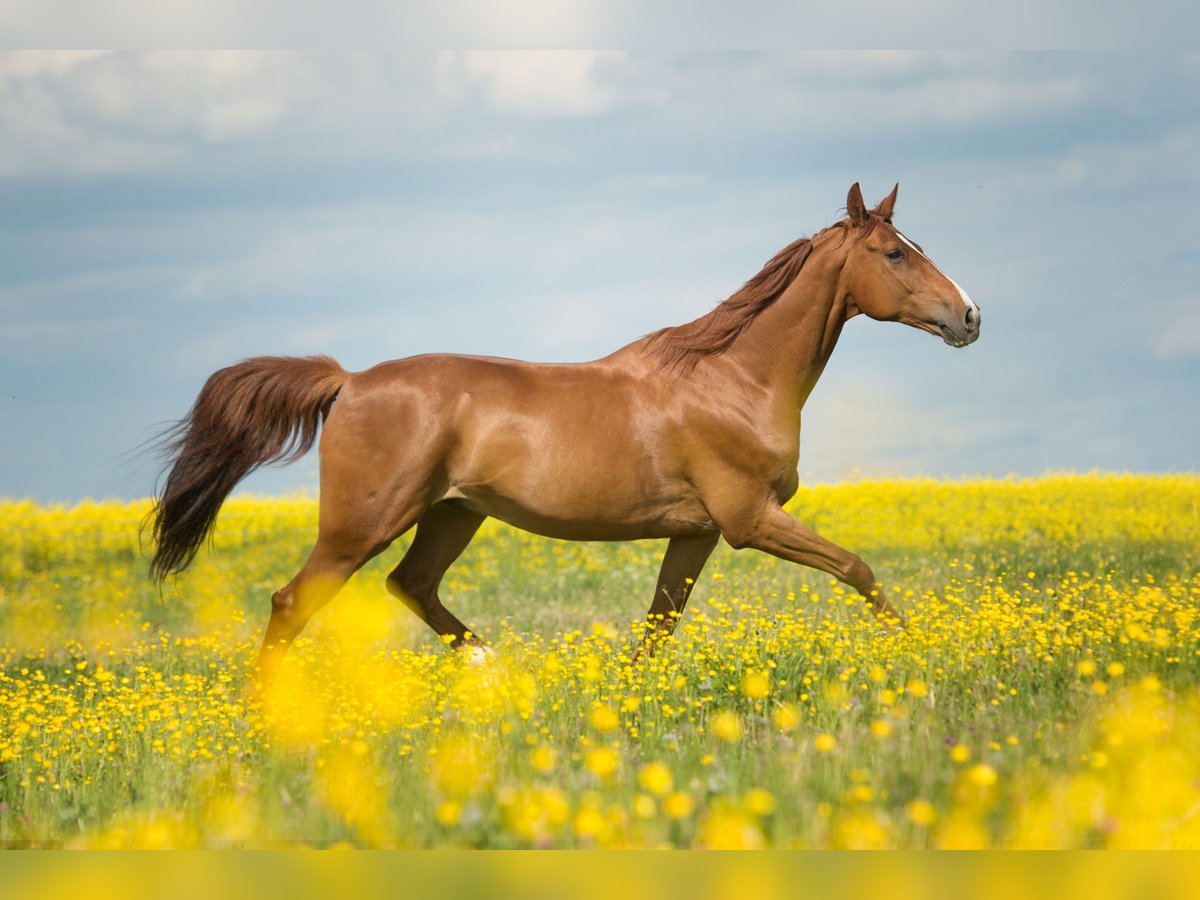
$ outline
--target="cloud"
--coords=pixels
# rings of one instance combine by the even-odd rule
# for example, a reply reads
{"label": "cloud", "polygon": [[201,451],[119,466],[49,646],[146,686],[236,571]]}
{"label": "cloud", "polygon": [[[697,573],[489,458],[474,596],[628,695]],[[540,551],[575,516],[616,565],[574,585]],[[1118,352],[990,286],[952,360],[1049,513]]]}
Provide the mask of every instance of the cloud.
{"label": "cloud", "polygon": [[0,86],[8,82],[48,75],[62,76],[86,62],[106,56],[111,51],[14,51],[0,54]]}
{"label": "cloud", "polygon": [[1172,317],[1167,327],[1162,330],[1153,345],[1154,354],[1161,358],[1170,358],[1200,355],[1200,296],[1192,299]]}
{"label": "cloud", "polygon": [[1178,0],[1155,0],[1148,4],[1110,5],[1101,16],[1086,0],[1060,0],[1056,3],[1014,0],[995,13],[950,0],[919,0],[905,5],[901,16],[887,0],[859,0],[849,7],[768,0],[755,4],[750,12],[735,4],[706,0],[680,5],[634,3],[627,0],[508,0],[446,0],[437,4],[372,0],[356,3],[353,17],[330,5],[266,0],[250,4],[224,0],[177,0],[169,4],[149,4],[136,0],[72,3],[70,16],[64,16],[59,5],[41,0],[6,0],[0,22],[10,43],[17,46],[95,45],[277,48],[303,45],[328,50],[377,45],[410,49],[432,46],[561,47],[608,47],[683,46],[712,49],[734,46],[763,46],[796,54],[795,44],[807,47],[853,47],[872,46],[1066,49],[1187,48],[1198,23],[1194,4]]}
{"label": "cloud", "polygon": [[[294,160],[297,146],[330,160],[385,153],[404,160],[570,158],[600,154],[678,160],[719,144],[741,139],[757,154],[797,143],[866,152],[862,139],[888,140],[894,155],[906,152],[896,141],[928,141],[932,130],[985,152],[1018,133],[1052,135],[1062,122],[1118,101],[1141,116],[1177,103],[1168,95],[1146,103],[1145,74],[1117,65],[1114,75],[1065,57],[994,53],[661,54],[594,52],[292,53],[182,51],[142,53],[28,53],[0,55],[0,175],[134,172],[204,164],[214,147],[254,147],[262,166],[275,159]],[[544,129],[547,119],[573,119],[590,134]],[[612,143],[611,114],[620,111],[622,133],[634,141]],[[719,157],[729,167],[738,157]],[[1176,152],[1186,158],[1187,140]]]}
{"label": "cloud", "polygon": [[0,174],[16,175],[32,172],[97,174],[158,167],[181,160],[197,146],[255,136],[271,130],[305,90],[306,70],[302,56],[235,53],[200,54],[173,52],[142,54],[110,53],[25,53],[0,57]]}
{"label": "cloud", "polygon": [[502,51],[447,51],[438,56],[438,74],[443,89],[452,96],[476,90],[481,92],[497,112],[532,117],[595,115],[607,111],[616,101],[615,93],[600,82],[597,71],[605,64],[621,62],[625,55],[611,52],[570,52],[548,51],[515,53]]}
{"label": "cloud", "polygon": [[842,119],[846,108],[857,110],[862,114],[849,120],[865,130],[926,128],[932,125],[960,125],[1039,117],[1076,106],[1087,97],[1088,84],[1077,72],[1021,66],[1022,56],[1005,53],[972,54],[954,53],[869,52],[860,54],[826,53],[766,57],[763,75],[780,91],[802,100],[804,112],[822,119]]}
{"label": "cloud", "polygon": [[270,130],[299,97],[307,93],[308,69],[303,55],[226,52],[212,53],[170,52],[107,55],[89,62],[84,72],[78,67],[70,71],[71,82],[60,96],[64,107],[81,121],[103,131],[130,129],[157,137],[197,137],[207,142],[220,142],[249,136]]}
{"label": "cloud", "polygon": [[604,72],[622,62],[622,54],[590,52],[474,52],[433,54],[220,52],[171,51],[142,53],[0,53],[0,176],[45,173],[87,175],[155,169],[200,161],[212,146],[249,143],[275,149],[286,159],[299,143],[321,136],[315,146],[330,154],[397,148],[407,157],[426,155],[515,155],[520,145],[511,130],[478,129],[460,133],[457,126],[482,108],[519,119],[595,116],[613,108],[620,96],[605,83]]}
{"label": "cloud", "polygon": [[1190,123],[1182,127],[1170,128],[1160,134],[1104,141],[1073,149],[1067,154],[1064,164],[1064,174],[1075,176],[1066,180],[1081,181],[1108,189],[1129,187],[1133,185],[1145,186],[1150,179],[1159,183],[1174,181],[1181,186],[1200,184],[1200,171],[1196,165],[1200,152],[1200,126]]}
{"label": "cloud", "polygon": [[447,34],[452,37],[420,42],[433,46],[480,46],[533,49],[549,47],[585,48],[595,46],[620,46],[624,42],[608,40],[614,18],[611,2],[603,0],[509,0],[505,3],[496,3],[491,0],[453,0],[439,4],[430,4],[425,12],[417,17],[424,29]]}

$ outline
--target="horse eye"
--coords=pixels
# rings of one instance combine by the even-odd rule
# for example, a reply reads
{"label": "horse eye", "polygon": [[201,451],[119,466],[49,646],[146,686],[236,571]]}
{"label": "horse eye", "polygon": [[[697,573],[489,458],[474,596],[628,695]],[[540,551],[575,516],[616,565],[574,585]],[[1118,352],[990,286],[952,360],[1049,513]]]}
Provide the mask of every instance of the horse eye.
{"label": "horse eye", "polygon": [[886,258],[893,262],[897,262],[901,260],[905,257],[904,251],[898,248],[896,248],[886,253]]}

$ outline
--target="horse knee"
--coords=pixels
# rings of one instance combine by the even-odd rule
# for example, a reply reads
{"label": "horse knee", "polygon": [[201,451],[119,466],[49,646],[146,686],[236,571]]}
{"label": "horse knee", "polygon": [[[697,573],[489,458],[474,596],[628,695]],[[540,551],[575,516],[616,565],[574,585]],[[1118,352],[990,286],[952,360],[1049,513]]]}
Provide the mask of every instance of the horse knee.
{"label": "horse knee", "polygon": [[293,585],[289,585],[273,593],[271,599],[272,612],[271,619],[276,622],[289,634],[296,633],[303,628],[311,615],[311,611],[306,611],[306,605],[298,601],[297,595]]}
{"label": "horse knee", "polygon": [[289,586],[276,591],[271,596],[272,611],[279,614],[284,615],[290,612],[294,604],[294,598],[290,584]]}
{"label": "horse knee", "polygon": [[273,593],[271,599],[272,610],[266,638],[266,643],[281,643],[285,645],[295,638],[304,627],[308,619],[297,602],[293,586],[289,585]]}

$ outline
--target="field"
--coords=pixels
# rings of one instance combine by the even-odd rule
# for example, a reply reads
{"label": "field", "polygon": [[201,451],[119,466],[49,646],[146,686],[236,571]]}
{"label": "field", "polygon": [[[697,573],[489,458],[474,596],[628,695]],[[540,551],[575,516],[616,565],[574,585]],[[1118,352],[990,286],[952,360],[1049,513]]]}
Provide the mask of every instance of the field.
{"label": "field", "polygon": [[865,557],[910,620],[907,631],[881,630],[855,595],[818,573],[722,545],[706,569],[673,639],[650,661],[630,663],[664,543],[570,544],[542,540],[489,522],[448,576],[442,598],[497,649],[493,661],[475,666],[446,648],[382,588],[399,547],[369,565],[298,641],[276,690],[258,699],[244,688],[274,591],[295,572],[315,536],[316,504],[312,499],[234,498],[222,512],[214,547],[161,593],[148,579],[137,530],[148,504],[86,503],[66,509],[0,501],[0,845],[107,847],[193,846],[534,847],[1197,847],[1200,832],[1200,477],[1091,476],[972,482],[865,482],[803,490],[789,508],[797,517]]}

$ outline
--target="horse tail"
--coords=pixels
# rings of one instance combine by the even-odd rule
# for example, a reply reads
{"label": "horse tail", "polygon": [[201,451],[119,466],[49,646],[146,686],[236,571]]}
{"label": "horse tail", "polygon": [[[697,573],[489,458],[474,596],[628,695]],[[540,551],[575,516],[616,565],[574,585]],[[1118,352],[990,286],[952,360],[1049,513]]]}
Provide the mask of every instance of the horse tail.
{"label": "horse tail", "polygon": [[189,413],[162,436],[161,451],[170,468],[163,487],[155,498],[150,516],[156,547],[150,566],[151,575],[158,582],[188,566],[211,531],[223,502],[242,478],[265,464],[295,462],[313,446],[321,422],[349,374],[335,360],[326,356],[305,357],[255,357],[217,371],[206,382]]}

